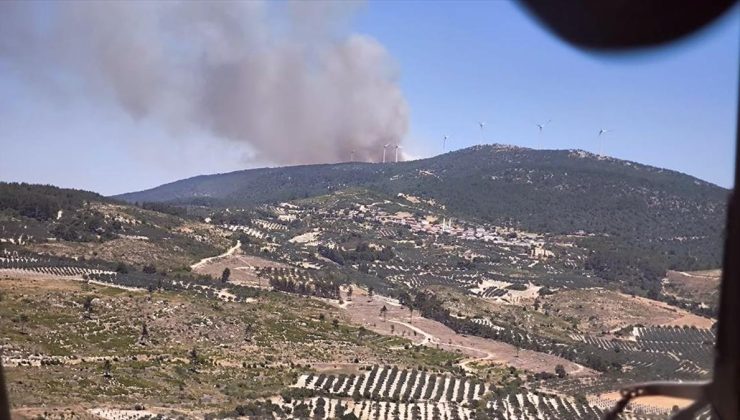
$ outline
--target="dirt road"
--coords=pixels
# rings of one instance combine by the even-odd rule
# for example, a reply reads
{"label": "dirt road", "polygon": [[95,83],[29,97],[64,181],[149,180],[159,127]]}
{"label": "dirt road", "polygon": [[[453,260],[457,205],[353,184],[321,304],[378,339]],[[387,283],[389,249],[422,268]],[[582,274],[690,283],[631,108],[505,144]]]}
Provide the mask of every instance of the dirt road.
{"label": "dirt road", "polygon": [[191,270],[194,270],[212,261],[229,256],[235,253],[241,246],[241,242],[237,239],[237,243],[222,254],[216,256],[210,257],[205,258],[194,264],[190,266]]}
{"label": "dirt road", "polygon": [[[462,364],[464,368],[477,361],[500,363],[536,372],[545,371],[551,372],[557,364],[562,364],[568,373],[574,376],[591,376],[599,373],[557,356],[526,350],[517,350],[514,346],[501,342],[480,337],[461,335],[439,322],[424,318],[417,315],[412,316],[407,309],[381,296],[368,297],[359,287],[355,287],[353,300],[347,301],[341,306],[337,305],[354,324],[361,325],[380,334],[402,336],[411,340],[415,343],[456,352],[469,357]],[[380,315],[381,308],[385,306],[386,310],[384,317]]]}

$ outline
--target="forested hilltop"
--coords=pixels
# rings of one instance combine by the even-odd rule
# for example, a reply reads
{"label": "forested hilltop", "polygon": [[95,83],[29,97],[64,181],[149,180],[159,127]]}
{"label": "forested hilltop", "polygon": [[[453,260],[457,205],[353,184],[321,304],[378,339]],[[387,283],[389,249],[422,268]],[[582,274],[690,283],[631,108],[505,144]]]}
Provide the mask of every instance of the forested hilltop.
{"label": "forested hilltop", "polygon": [[206,205],[214,207],[255,205],[316,196],[353,187],[360,187],[390,195],[411,194],[444,206],[450,214],[500,225],[511,225],[532,231],[556,234],[592,234],[589,244],[597,254],[590,263],[606,277],[614,278],[625,271],[658,272],[669,266],[682,269],[717,267],[721,259],[722,231],[725,219],[726,189],[681,173],[576,150],[539,150],[499,145],[473,147],[422,160],[387,164],[350,163],[255,169],[186,179],[145,191],[124,194],[116,198],[132,202],[148,201]]}
{"label": "forested hilltop", "polygon": [[113,201],[96,193],[82,190],[61,188],[49,185],[38,185],[22,183],[8,183],[0,182],[0,212],[32,218],[41,221],[57,218],[59,211],[78,209],[86,202],[94,201],[107,202]]}
{"label": "forested hilltop", "polygon": [[222,174],[198,176],[143,191],[124,194],[116,197],[129,202],[172,202],[223,205],[245,205],[277,202],[320,195],[350,187],[364,187],[388,193],[412,193],[423,198],[432,198],[450,210],[496,223],[513,221],[527,228],[556,233],[566,233],[581,230],[594,233],[644,232],[648,235],[671,236],[679,227],[686,236],[705,235],[710,224],[717,233],[722,228],[715,223],[724,219],[725,203],[728,190],[682,173],[572,150],[537,150],[508,146],[490,145],[473,147],[422,160],[386,164],[350,163],[254,169]]}
{"label": "forested hilltop", "polygon": [[139,203],[135,206],[88,191],[61,188],[52,186],[0,182],[0,241],[3,245],[2,252],[31,251],[66,258],[106,259],[134,264],[141,266],[155,262],[162,267],[176,268],[184,266],[193,258],[211,255],[229,243],[223,234],[213,234],[212,228],[192,218],[186,217],[184,209],[161,203]]}
{"label": "forested hilltop", "polygon": [[[546,152],[538,162],[527,149],[489,148],[468,150],[425,161],[394,165],[353,164],[268,170],[263,181],[288,188],[303,185],[313,171],[336,181],[321,195],[305,190],[298,199],[240,205],[226,197],[202,206],[207,200],[126,203],[87,192],[20,184],[0,184],[4,194],[0,211],[0,275],[2,295],[0,334],[8,338],[3,355],[14,399],[41,416],[51,403],[79,405],[84,412],[122,419],[123,407],[158,410],[164,403],[172,417],[197,412],[206,418],[260,417],[337,418],[349,411],[358,418],[373,418],[368,408],[393,403],[410,418],[598,418],[614,403],[602,397],[630,383],[658,380],[705,380],[711,372],[719,270],[696,272],[695,268],[719,268],[722,190],[686,176],[575,152]],[[613,210],[600,203],[570,213],[577,226],[559,228],[545,217],[589,202],[589,194],[607,199],[611,190]],[[671,408],[651,407],[649,413],[667,413]],[[348,181],[365,176],[364,186]],[[91,380],[80,383],[81,371]]]}

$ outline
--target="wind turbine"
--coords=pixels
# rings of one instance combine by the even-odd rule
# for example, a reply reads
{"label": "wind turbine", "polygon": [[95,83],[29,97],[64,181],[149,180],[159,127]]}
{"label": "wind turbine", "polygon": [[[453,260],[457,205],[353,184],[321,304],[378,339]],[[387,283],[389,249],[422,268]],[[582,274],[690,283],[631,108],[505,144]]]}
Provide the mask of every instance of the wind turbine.
{"label": "wind turbine", "polygon": [[[598,133],[598,137],[601,138],[602,136],[603,135],[611,132],[615,130],[609,129],[602,129],[604,128],[600,129]],[[599,143],[599,155],[602,155],[603,144],[603,140],[600,140]]]}
{"label": "wind turbine", "polygon": [[484,136],[483,131],[486,124],[485,122],[479,121],[479,123],[478,123],[480,128],[481,138],[481,144],[483,144],[485,140],[484,141]]}
{"label": "wind turbine", "polygon": [[536,123],[536,125],[538,128],[540,133],[542,132],[544,127],[552,121],[553,120],[548,120],[547,122],[540,124],[541,123]]}
{"label": "wind turbine", "polygon": [[[543,123],[538,123],[534,124],[538,127],[539,131],[540,136],[545,126],[549,124],[552,120],[547,120],[547,122]],[[542,145],[538,143],[538,147],[542,149]]]}
{"label": "wind turbine", "polygon": [[383,147],[383,154],[382,163],[386,163],[386,151],[389,145],[391,144],[384,144]]}
{"label": "wind turbine", "polygon": [[350,153],[350,162],[354,162],[355,151],[353,149]]}
{"label": "wind turbine", "polygon": [[400,145],[395,145],[395,163],[398,163],[398,150],[402,148],[401,147]]}
{"label": "wind turbine", "polygon": [[443,154],[446,150],[446,143],[449,137],[450,136],[445,135],[443,139]]}

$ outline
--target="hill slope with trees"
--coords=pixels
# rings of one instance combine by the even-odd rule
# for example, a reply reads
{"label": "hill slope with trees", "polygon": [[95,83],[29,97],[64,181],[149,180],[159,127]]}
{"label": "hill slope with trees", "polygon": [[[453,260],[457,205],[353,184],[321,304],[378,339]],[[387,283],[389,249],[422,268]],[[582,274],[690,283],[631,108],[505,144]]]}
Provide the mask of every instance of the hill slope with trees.
{"label": "hill slope with trees", "polygon": [[224,247],[228,246],[230,239],[213,228],[185,215],[184,209],[163,203],[144,203],[134,206],[87,191],[61,188],[51,186],[0,182],[0,240],[3,252],[31,250],[45,254],[74,258],[107,258],[138,265],[156,262],[159,266],[174,267],[187,265],[203,257],[217,254]]}
{"label": "hill slope with trees", "polygon": [[724,223],[725,205],[728,190],[681,173],[573,150],[538,150],[498,145],[473,147],[422,160],[389,164],[350,163],[255,169],[190,178],[144,191],[125,194],[115,197],[130,202],[166,202],[208,204],[215,206],[244,206],[303,198],[352,187],[361,187],[389,194],[406,193],[438,202],[454,213],[494,223],[511,223],[535,231],[559,233],[583,232],[621,236],[638,236],[667,239],[678,237],[719,236]]}

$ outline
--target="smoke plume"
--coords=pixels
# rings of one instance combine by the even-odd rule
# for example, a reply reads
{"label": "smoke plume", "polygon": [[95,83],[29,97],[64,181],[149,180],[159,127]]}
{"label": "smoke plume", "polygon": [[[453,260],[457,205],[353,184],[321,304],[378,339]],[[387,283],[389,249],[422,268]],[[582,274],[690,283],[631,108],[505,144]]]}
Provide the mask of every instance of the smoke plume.
{"label": "smoke plume", "polygon": [[379,160],[383,144],[400,142],[407,131],[408,108],[396,80],[396,71],[387,51],[373,38],[347,32],[347,23],[358,6],[354,3],[317,1],[276,3],[254,1],[204,2],[141,2],[0,2],[0,67],[21,73],[32,85],[49,92],[74,90],[96,101],[112,101],[135,119],[151,119],[166,125],[173,133],[203,130],[220,139],[248,144],[256,161],[290,164],[347,161],[352,153],[357,160]]}

